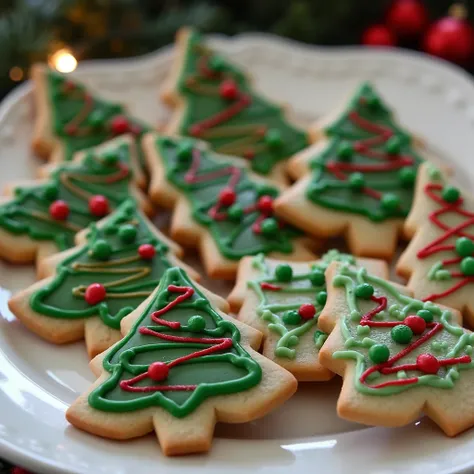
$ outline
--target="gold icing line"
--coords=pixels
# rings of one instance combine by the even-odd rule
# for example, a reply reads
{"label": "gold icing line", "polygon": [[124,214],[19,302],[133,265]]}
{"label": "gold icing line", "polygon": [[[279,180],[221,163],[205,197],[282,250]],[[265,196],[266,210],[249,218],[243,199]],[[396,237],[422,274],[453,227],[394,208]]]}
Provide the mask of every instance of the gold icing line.
{"label": "gold icing line", "polygon": [[49,223],[53,223],[60,226],[68,229],[75,232],[79,232],[83,228],[78,226],[77,226],[71,222],[57,220],[53,219],[48,215],[41,212],[32,210],[30,213],[31,216]]}

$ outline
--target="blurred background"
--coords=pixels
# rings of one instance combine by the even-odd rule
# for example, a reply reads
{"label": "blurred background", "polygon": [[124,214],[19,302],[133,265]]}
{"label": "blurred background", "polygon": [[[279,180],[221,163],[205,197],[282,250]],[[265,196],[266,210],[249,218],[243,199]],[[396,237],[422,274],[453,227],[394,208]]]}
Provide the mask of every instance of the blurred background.
{"label": "blurred background", "polygon": [[203,31],[233,35],[250,31],[266,32],[317,45],[342,45],[363,44],[367,46],[398,46],[421,50],[459,64],[470,72],[474,71],[474,36],[472,22],[474,15],[474,0],[459,2],[447,0],[233,0],[222,1],[201,0],[0,0],[0,97],[27,78],[29,67],[34,61],[46,61],[61,72],[71,72],[83,59],[112,58],[140,55],[154,50],[172,42],[176,30],[183,25],[192,24]]}

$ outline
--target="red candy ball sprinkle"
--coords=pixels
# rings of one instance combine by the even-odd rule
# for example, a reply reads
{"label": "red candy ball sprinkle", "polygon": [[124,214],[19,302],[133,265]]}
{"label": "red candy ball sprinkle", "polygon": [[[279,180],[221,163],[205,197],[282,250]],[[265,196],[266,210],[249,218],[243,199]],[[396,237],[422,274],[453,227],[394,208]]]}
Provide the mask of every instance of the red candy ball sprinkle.
{"label": "red candy ball sprinkle", "polygon": [[302,318],[306,320],[312,319],[315,315],[316,314],[316,310],[315,305],[307,303],[309,304],[304,304],[299,307],[298,312],[298,313],[301,317]]}
{"label": "red candy ball sprinkle", "polygon": [[254,149],[250,148],[246,150],[243,153],[244,158],[251,160],[255,157],[255,153]]}
{"label": "red candy ball sprinkle", "polygon": [[129,122],[125,116],[120,115],[115,117],[114,117],[111,122],[111,129],[114,134],[119,135],[129,132],[130,128]]}
{"label": "red candy ball sprinkle", "polygon": [[404,319],[403,324],[407,326],[412,330],[414,334],[420,335],[421,334],[425,331],[426,327],[426,321],[422,318],[419,316],[413,315],[409,315],[411,316],[408,316]]}
{"label": "red candy ball sprinkle", "polygon": [[152,260],[156,253],[155,247],[153,245],[149,244],[141,244],[138,249],[138,253],[141,258],[145,260]]}
{"label": "red candy ball sprinkle", "polygon": [[425,373],[430,374],[436,374],[440,368],[440,364],[436,357],[430,354],[421,354],[417,357],[416,362],[419,370]]}
{"label": "red candy ball sprinkle", "polygon": [[69,217],[70,209],[68,205],[65,201],[61,200],[56,200],[50,205],[49,209],[49,213],[52,218],[56,220],[65,220]]}
{"label": "red candy ball sprinkle", "polygon": [[189,130],[190,135],[195,137],[200,136],[203,132],[204,131],[203,127],[198,124],[194,124],[196,125],[192,125]]}
{"label": "red candy ball sprinkle", "polygon": [[357,143],[354,143],[353,148],[356,153],[362,153],[366,151],[367,151],[367,146],[364,144],[359,142],[355,142]]}
{"label": "red candy ball sprinkle", "polygon": [[66,80],[63,84],[63,87],[66,92],[69,92],[75,90],[76,86],[74,82]]}
{"label": "red candy ball sprinkle", "polygon": [[226,187],[221,190],[219,194],[219,203],[225,206],[231,206],[236,200],[236,193],[230,188]]}
{"label": "red candy ball sprinkle", "polygon": [[168,376],[169,372],[169,369],[167,364],[163,362],[153,362],[149,367],[147,372],[149,377],[153,380],[158,382],[161,381],[165,380]]}
{"label": "red candy ball sprinkle", "polygon": [[84,296],[86,301],[90,305],[94,305],[99,303],[103,301],[106,297],[106,289],[102,284],[98,283],[91,283],[87,288]]}
{"label": "red candy ball sprinkle", "polygon": [[237,98],[239,94],[238,88],[236,82],[230,79],[229,79],[228,80],[224,80],[220,85],[219,89],[219,93],[222,98],[229,100],[233,100]]}
{"label": "red candy ball sprinkle", "polygon": [[258,210],[262,212],[262,213],[269,214],[273,211],[273,199],[272,197],[268,195],[263,195],[265,196],[260,197],[258,201],[257,206]]}
{"label": "red candy ball sprinkle", "polygon": [[76,135],[78,131],[78,129],[77,125],[73,124],[69,124],[65,126],[65,130],[66,134],[71,135]]}
{"label": "red candy ball sprinkle", "polygon": [[102,217],[108,214],[110,210],[109,207],[109,201],[105,196],[101,195],[95,195],[89,199],[89,203],[88,203],[91,214],[98,217]]}

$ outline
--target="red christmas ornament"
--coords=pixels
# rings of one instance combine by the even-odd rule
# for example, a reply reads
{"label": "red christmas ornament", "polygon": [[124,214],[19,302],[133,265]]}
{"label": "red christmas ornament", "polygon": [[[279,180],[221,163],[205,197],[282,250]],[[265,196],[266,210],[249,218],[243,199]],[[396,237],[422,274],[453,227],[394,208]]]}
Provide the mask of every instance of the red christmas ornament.
{"label": "red christmas ornament", "polygon": [[394,46],[396,43],[396,39],[394,35],[387,26],[383,25],[374,25],[367,28],[364,32],[362,36],[362,44],[369,46]]}
{"label": "red christmas ornament", "polygon": [[219,194],[219,203],[225,206],[231,206],[236,200],[236,193],[230,188],[226,187],[221,190]]}
{"label": "red christmas ornament", "polygon": [[410,315],[405,318],[403,322],[406,326],[410,327],[414,334],[420,335],[421,334],[425,331],[426,327],[426,321],[422,318],[419,316],[414,315]]}
{"label": "red christmas ornament", "polygon": [[67,219],[69,215],[70,211],[70,209],[68,205],[65,201],[61,200],[56,200],[50,205],[49,209],[49,213],[50,215],[53,219],[62,221]]}
{"label": "red christmas ornament", "polygon": [[421,34],[426,28],[429,22],[428,13],[426,8],[421,0],[394,0],[387,11],[386,19],[386,23],[390,30],[395,33],[397,37],[406,38],[413,38]]}
{"label": "red christmas ornament", "polygon": [[239,94],[238,87],[234,80],[230,79],[229,79],[222,81],[222,82],[219,87],[219,93],[221,97],[227,100],[235,100],[238,96]]}
{"label": "red christmas ornament", "polygon": [[120,135],[129,132],[130,128],[130,125],[127,118],[126,117],[122,115],[118,115],[113,118],[110,125],[112,132],[116,135]]}
{"label": "red christmas ornament", "polygon": [[101,195],[95,195],[90,198],[88,203],[89,207],[89,211],[95,216],[102,217],[108,214],[110,210],[109,207],[109,201],[105,196]]}
{"label": "red christmas ornament", "polygon": [[31,474],[31,472],[26,470],[27,469],[22,468],[17,466],[12,469],[11,474]]}
{"label": "red christmas ornament", "polygon": [[455,5],[450,11],[450,16],[441,19],[432,24],[425,36],[423,42],[423,50],[430,54],[453,62],[462,65],[466,65],[471,61],[474,56],[474,29],[465,19],[466,13],[465,9],[459,5]]}
{"label": "red christmas ornament", "polygon": [[430,374],[436,374],[440,368],[440,364],[436,357],[430,354],[421,354],[417,357],[416,362],[418,369],[425,373]]}
{"label": "red christmas ornament", "polygon": [[299,307],[298,312],[302,319],[308,320],[313,318],[314,317],[316,313],[316,309],[314,305],[309,303],[307,304],[303,304]]}
{"label": "red christmas ornament", "polygon": [[163,362],[153,362],[149,367],[147,372],[149,377],[153,380],[158,382],[161,381],[165,380],[168,376],[169,372],[169,369],[167,364]]}
{"label": "red christmas ornament", "polygon": [[145,260],[152,260],[156,253],[156,250],[154,246],[150,244],[141,244],[138,249],[138,253],[141,258]]}
{"label": "red christmas ornament", "polygon": [[92,283],[86,289],[84,297],[86,301],[89,305],[95,305],[103,301],[106,297],[106,289],[102,284],[98,283]]}
{"label": "red christmas ornament", "polygon": [[260,197],[257,203],[257,206],[258,210],[265,214],[269,214],[272,212],[273,208],[273,199],[272,197],[268,195],[263,195],[265,196]]}

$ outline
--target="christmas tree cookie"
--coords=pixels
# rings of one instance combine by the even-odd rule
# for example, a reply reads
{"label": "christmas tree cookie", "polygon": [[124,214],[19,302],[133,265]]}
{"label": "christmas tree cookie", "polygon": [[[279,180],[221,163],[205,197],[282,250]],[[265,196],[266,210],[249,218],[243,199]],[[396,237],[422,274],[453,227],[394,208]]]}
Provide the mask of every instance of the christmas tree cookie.
{"label": "christmas tree cookie", "polygon": [[263,355],[274,361],[289,371],[300,381],[318,381],[327,380],[334,375],[319,363],[318,352],[328,335],[317,328],[318,317],[325,304],[327,295],[324,272],[331,261],[342,261],[352,265],[363,266],[379,276],[388,277],[388,269],[384,260],[356,259],[350,255],[331,250],[318,261],[292,263],[266,258],[262,255],[241,259],[236,286],[228,298],[232,311],[238,312],[238,319],[264,333]]}
{"label": "christmas tree cookie", "polygon": [[176,108],[175,114],[170,123],[167,132],[206,140],[216,152],[243,157],[250,161],[253,171],[284,182],[284,160],[291,156],[308,145],[308,136],[305,131],[292,124],[286,117],[282,106],[266,99],[256,92],[247,74],[240,68],[209,48],[198,33],[190,29],[183,29],[178,32],[175,61],[167,84],[162,95],[165,101]]}
{"label": "christmas tree cookie", "polygon": [[408,296],[408,290],[370,274],[364,268],[357,270],[344,264],[332,263],[326,273],[328,284],[328,299],[318,323],[321,330],[331,332],[320,352],[320,360],[323,365],[344,377],[344,381],[337,408],[340,417],[363,424],[393,427],[406,425],[416,420],[422,412],[433,420],[448,436],[454,436],[474,425],[474,413],[472,409],[472,391],[474,384],[474,364],[472,358],[474,335],[460,326],[461,317],[457,311],[429,302],[423,302]]}
{"label": "christmas tree cookie", "polygon": [[293,170],[293,176],[302,177],[275,202],[276,213],[296,226],[318,237],[329,237],[346,234],[351,252],[358,255],[385,258],[392,256],[405,219],[411,208],[417,171],[422,159],[411,135],[399,128],[391,112],[370,84],[364,83],[357,91],[345,110],[327,124],[324,132],[326,139],[298,155],[290,161],[289,169]]}
{"label": "christmas tree cookie", "polygon": [[297,383],[292,375],[255,351],[261,341],[261,334],[217,310],[213,298],[197,288],[182,269],[170,268],[163,276],[159,286],[147,304],[140,307],[124,319],[122,327],[126,337],[92,361],[92,369],[101,375],[89,391],[74,402],[67,412],[67,420],[80,429],[103,437],[122,440],[142,436],[154,430],[165,455],[178,455],[208,451],[210,447],[216,422],[239,423],[255,420],[280,405],[295,392]]}
{"label": "christmas tree cookie", "polygon": [[[41,64],[33,65],[32,72],[36,110],[36,121],[32,146],[35,152],[43,158],[49,158],[50,162],[59,163],[66,161],[71,161],[77,152],[96,146],[119,135],[130,134],[139,146],[141,136],[151,128],[129,115],[122,105],[105,100],[94,94],[82,84],[74,80],[70,76],[58,73]],[[138,145],[137,155],[128,163],[138,184],[143,188],[146,184],[146,171],[141,150]]]}
{"label": "christmas tree cookie", "polygon": [[264,179],[254,175],[241,163],[212,151],[202,142],[188,138],[173,138],[149,134],[142,139],[151,177],[149,194],[152,200],[163,206],[174,207],[170,231],[173,239],[185,245],[199,247],[207,273],[213,278],[233,279],[237,270],[238,262],[242,257],[262,253],[285,259],[300,260],[311,259],[312,255],[303,245],[302,234],[279,220],[273,215],[273,202],[278,192],[277,188]]}
{"label": "christmas tree cookie", "polygon": [[[28,328],[50,342],[64,344],[85,338],[88,353],[90,358],[105,350],[120,339],[120,321],[135,309],[153,292],[165,271],[174,265],[185,266],[177,257],[182,255],[182,250],[158,231],[137,208],[133,201],[128,200],[112,214],[98,224],[91,224],[90,228],[78,236],[79,246],[53,256],[41,264],[41,276],[45,278],[14,296],[9,302],[10,309]],[[197,276],[192,269],[185,267],[193,278]],[[220,307],[226,309],[226,304],[221,302]]]}
{"label": "christmas tree cookie", "polygon": [[420,168],[414,205],[405,225],[407,234],[414,236],[397,263],[397,273],[409,279],[408,286],[414,293],[416,297],[425,301],[432,301],[464,311],[470,325],[474,324],[474,197],[452,185],[447,172],[439,169],[430,164],[425,164]]}
{"label": "christmas tree cookie", "polygon": [[73,246],[75,234],[90,224],[103,218],[127,198],[134,197],[146,213],[150,214],[154,211],[148,201],[135,185],[133,177],[128,164],[134,152],[134,145],[130,138],[120,137],[114,140],[82,154],[73,162],[53,167],[48,167],[49,178],[30,182],[15,183],[10,186],[9,195],[0,201],[0,257],[15,263],[27,263],[33,261],[37,255],[39,259]]}

